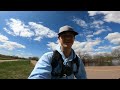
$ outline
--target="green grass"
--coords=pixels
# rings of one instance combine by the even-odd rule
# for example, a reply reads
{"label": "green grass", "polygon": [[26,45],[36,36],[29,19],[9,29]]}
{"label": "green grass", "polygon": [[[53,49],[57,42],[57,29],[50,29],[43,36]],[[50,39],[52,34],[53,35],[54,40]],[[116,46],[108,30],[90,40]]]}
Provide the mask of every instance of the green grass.
{"label": "green grass", "polygon": [[12,60],[9,58],[1,58],[0,56],[0,60]]}
{"label": "green grass", "polygon": [[9,62],[4,62],[0,63],[0,79],[27,79],[29,75],[33,69],[34,66],[31,64],[30,65],[30,61],[11,61]]}

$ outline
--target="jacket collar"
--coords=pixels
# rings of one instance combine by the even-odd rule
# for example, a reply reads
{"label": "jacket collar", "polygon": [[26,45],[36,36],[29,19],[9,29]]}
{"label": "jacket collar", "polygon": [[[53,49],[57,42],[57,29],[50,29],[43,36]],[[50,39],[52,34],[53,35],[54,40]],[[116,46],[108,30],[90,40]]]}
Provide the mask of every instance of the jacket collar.
{"label": "jacket collar", "polygon": [[56,49],[62,56],[63,60],[73,61],[72,60],[76,57],[76,55],[73,49],[71,51],[71,55],[67,58],[66,58],[61,49],[61,46],[59,44],[56,48]]}

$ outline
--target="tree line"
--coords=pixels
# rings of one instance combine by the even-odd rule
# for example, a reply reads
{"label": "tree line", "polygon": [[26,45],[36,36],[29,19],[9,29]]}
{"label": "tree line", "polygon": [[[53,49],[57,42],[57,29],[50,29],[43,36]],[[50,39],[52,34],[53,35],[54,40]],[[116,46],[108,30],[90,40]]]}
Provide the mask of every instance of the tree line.
{"label": "tree line", "polygon": [[101,54],[91,55],[87,53],[84,53],[84,54],[80,52],[81,51],[76,52],[79,57],[83,60],[84,64],[91,63],[97,63],[102,64],[106,62],[112,62],[112,60],[119,60],[120,62],[120,49],[114,49],[111,53],[107,53]]}

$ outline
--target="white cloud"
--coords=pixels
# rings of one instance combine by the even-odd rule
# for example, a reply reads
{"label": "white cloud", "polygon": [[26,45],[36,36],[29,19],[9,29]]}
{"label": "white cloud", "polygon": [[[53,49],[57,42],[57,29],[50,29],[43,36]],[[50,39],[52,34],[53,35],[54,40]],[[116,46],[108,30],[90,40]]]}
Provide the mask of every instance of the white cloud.
{"label": "white cloud", "polygon": [[9,39],[5,36],[1,34],[0,35],[0,42],[4,42],[8,40]]}
{"label": "white cloud", "polygon": [[99,14],[103,14],[104,16],[104,21],[109,22],[119,23],[120,25],[120,11],[88,11],[89,15],[92,16]]}
{"label": "white cloud", "polygon": [[100,11],[88,11],[89,15],[89,16],[93,16],[100,13]]}
{"label": "white cloud", "polygon": [[10,34],[14,35],[15,36],[29,37],[33,36],[34,34],[29,28],[28,26],[23,23],[23,22],[18,19],[14,19],[12,17],[10,20],[6,20],[7,22],[8,27],[9,25],[9,29],[5,28],[3,29]]}
{"label": "white cloud", "polygon": [[11,31],[9,28],[9,30],[5,27],[3,28],[4,30],[5,31],[9,34],[14,36],[16,35],[12,32],[14,31]]}
{"label": "white cloud", "polygon": [[110,12],[115,12],[113,11],[88,11],[89,16],[93,16],[99,14],[104,14],[105,15],[109,13]]}
{"label": "white cloud", "polygon": [[113,32],[115,33],[110,33],[104,38],[107,39],[112,43],[115,44],[120,44],[120,33],[118,32]]}
{"label": "white cloud", "polygon": [[96,26],[104,24],[104,22],[100,20],[97,21],[96,19],[95,22],[94,20],[92,24],[96,25]]}
{"label": "white cloud", "polygon": [[58,44],[58,42],[54,43],[55,42],[48,42],[47,46],[50,47],[47,49],[51,50],[55,50]]}
{"label": "white cloud", "polygon": [[[83,29],[82,38],[83,36],[87,38],[86,39],[94,37],[96,35],[98,35],[102,33],[103,32],[105,32],[112,31],[110,27],[109,29],[109,26],[104,25],[104,21],[100,20],[97,20],[93,18],[89,18],[92,19],[87,21],[87,22],[79,18],[73,17],[73,20],[71,21],[73,21],[79,26],[83,28],[82,31]],[[95,12],[94,13],[95,15]],[[80,34],[80,36],[81,36],[81,35]]]}
{"label": "white cloud", "polygon": [[39,41],[43,38],[41,36],[37,36],[39,37],[34,38],[34,40]]}
{"label": "white cloud", "polygon": [[87,27],[87,23],[83,20],[79,18],[74,18],[73,21],[80,26],[86,28]]}
{"label": "white cloud", "polygon": [[74,43],[72,47],[75,51],[76,49],[76,51],[81,49],[84,48],[85,44],[86,46],[86,42],[84,42],[74,41]]}
{"label": "white cloud", "polygon": [[51,38],[56,37],[57,37],[57,33],[53,32],[55,31],[49,30],[47,34],[47,37]]}
{"label": "white cloud", "polygon": [[94,21],[90,23],[90,28],[99,29],[103,29],[104,28],[103,24],[105,23],[101,20],[92,20]]}
{"label": "white cloud", "polygon": [[86,38],[88,39],[95,36],[96,35],[98,35],[102,33],[103,32],[107,32],[109,30],[102,29],[101,30],[97,30],[97,31],[90,35],[87,35]]}
{"label": "white cloud", "polygon": [[50,38],[57,37],[57,33],[47,27],[46,27],[39,23],[40,24],[38,24],[34,22],[28,22],[28,25],[25,25],[24,22],[20,21],[22,20],[16,19],[10,18],[12,19],[6,20],[6,22],[8,27],[4,27],[4,30],[9,34],[13,35],[14,36],[18,36],[30,38],[32,37],[34,40],[38,40],[39,41],[44,37]]}
{"label": "white cloud", "polygon": [[104,29],[100,29],[102,30],[98,30],[92,34],[94,35],[98,35],[102,33],[103,32],[108,31]]}
{"label": "white cloud", "polygon": [[120,50],[120,46],[115,46],[111,48],[113,49],[111,50],[118,49]]}
{"label": "white cloud", "polygon": [[113,46],[109,45],[107,46],[101,46],[97,48],[99,49],[109,49]]}
{"label": "white cloud", "polygon": [[94,46],[99,45],[101,41],[100,39],[96,39],[96,40],[87,41],[86,45],[84,46],[83,51],[87,52],[91,52],[94,51]]}
{"label": "white cloud", "polygon": [[90,38],[94,36],[95,35],[88,35],[85,37]]}
{"label": "white cloud", "polygon": [[9,41],[9,39],[5,36],[1,34],[0,35],[0,42],[3,44],[0,44],[0,48],[3,48],[8,50],[12,50],[18,48],[25,48],[25,46],[16,42]]}
{"label": "white cloud", "polygon": [[25,48],[25,46],[15,42],[7,41],[5,42],[1,45],[0,44],[0,48],[9,49],[7,50],[12,50],[18,48]]}
{"label": "white cloud", "polygon": [[110,45],[106,45],[108,46],[100,46],[96,49],[94,49],[95,53],[96,51],[99,52],[107,50],[111,50],[112,48],[112,46]]}
{"label": "white cloud", "polygon": [[32,30],[33,29],[35,33],[35,39],[33,40],[39,40],[40,41],[43,37],[54,38],[52,37],[57,37],[57,33],[51,30],[47,27],[44,26],[40,24],[38,24],[34,22],[29,22],[29,24]]}

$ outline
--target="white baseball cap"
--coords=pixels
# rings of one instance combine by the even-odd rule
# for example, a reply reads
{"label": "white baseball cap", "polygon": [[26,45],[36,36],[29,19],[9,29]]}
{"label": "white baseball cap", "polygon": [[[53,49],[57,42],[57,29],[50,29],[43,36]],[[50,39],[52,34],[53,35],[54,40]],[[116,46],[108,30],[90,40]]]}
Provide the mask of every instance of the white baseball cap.
{"label": "white baseball cap", "polygon": [[62,26],[59,30],[58,36],[59,35],[65,32],[71,32],[75,35],[78,35],[78,31],[77,33],[71,26],[65,25],[66,26]]}

